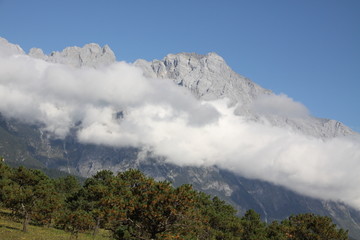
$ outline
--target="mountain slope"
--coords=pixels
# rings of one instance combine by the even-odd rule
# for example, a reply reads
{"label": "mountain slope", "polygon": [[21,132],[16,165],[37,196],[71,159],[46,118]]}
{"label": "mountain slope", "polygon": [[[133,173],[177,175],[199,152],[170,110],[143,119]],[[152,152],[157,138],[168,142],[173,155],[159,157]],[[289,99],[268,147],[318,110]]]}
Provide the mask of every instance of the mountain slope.
{"label": "mountain slope", "polygon": [[[158,180],[168,180],[177,185],[190,182],[197,189],[219,196],[233,204],[241,213],[250,208],[254,209],[261,214],[265,220],[270,221],[284,218],[293,213],[310,212],[331,216],[341,227],[350,229],[351,235],[360,240],[360,213],[344,204],[316,199],[304,196],[279,186],[263,181],[245,178],[234,173],[215,166],[200,167],[188,166],[180,166],[167,162],[164,158],[155,156],[147,148],[127,147],[112,147],[101,145],[79,143],[76,133],[79,130],[76,125],[64,139],[54,138],[52,134],[43,130],[41,124],[28,124],[6,117],[1,117],[0,130],[1,134],[0,143],[0,155],[4,155],[7,161],[35,166],[53,168],[87,177],[102,169],[109,169],[115,172],[122,171],[131,168],[137,168]],[[252,122],[268,122],[273,125],[284,128],[289,128],[296,132],[321,139],[358,134],[335,120],[318,119],[305,114],[294,114],[294,112],[265,112],[259,100],[265,96],[266,100],[276,97],[272,92],[261,87],[249,80],[232,71],[222,58],[213,52],[205,56],[196,54],[182,53],[168,55],[162,60],[155,60],[151,62],[139,60],[132,64],[142,69],[144,75],[150,78],[156,78],[169,79],[179,86],[188,89],[200,100],[213,100],[226,98],[230,100],[229,105],[236,106],[236,114]],[[102,48],[95,44],[87,44],[83,48],[73,47],[45,56],[40,49],[32,49],[28,55],[53,63],[67,64],[73,67],[92,68],[100,68],[115,61],[115,57],[111,50],[106,46]],[[8,49],[11,54],[24,54],[20,47],[9,43],[5,39],[0,39],[1,49]]]}
{"label": "mountain slope", "polygon": [[210,53],[206,55],[201,55],[184,53],[178,54],[170,54],[161,60],[153,60],[151,63],[144,60],[137,60],[134,64],[143,69],[145,75],[149,77],[158,78],[170,79],[180,86],[187,88],[198,98],[202,100],[211,100],[225,98],[230,99],[230,105],[238,104],[236,111],[237,115],[245,116],[250,119],[256,121],[269,121],[275,126],[285,127],[288,126],[295,130],[305,134],[317,137],[325,137],[325,138],[355,134],[352,130],[341,123],[334,120],[314,118],[309,116],[303,117],[297,117],[285,116],[281,114],[259,114],[252,108],[252,104],[263,95],[275,95],[269,90],[265,89],[248,79],[234,72],[226,63],[223,58],[215,53]]}

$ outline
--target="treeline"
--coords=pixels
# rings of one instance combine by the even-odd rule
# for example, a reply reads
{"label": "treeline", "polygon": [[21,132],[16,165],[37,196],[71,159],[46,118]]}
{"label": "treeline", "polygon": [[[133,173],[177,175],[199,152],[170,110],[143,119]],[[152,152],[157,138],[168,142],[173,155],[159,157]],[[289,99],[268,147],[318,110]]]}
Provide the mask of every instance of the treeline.
{"label": "treeline", "polygon": [[262,222],[259,215],[252,210],[247,211],[244,216],[238,217],[234,208],[218,198],[194,190],[191,185],[183,185],[176,188],[166,181],[157,181],[146,176],[137,170],[130,170],[115,175],[110,171],[104,170],[89,178],[81,185],[75,177],[69,176],[56,179],[51,179],[39,170],[28,169],[24,167],[12,168],[0,162],[0,205],[4,208],[10,209],[15,217],[23,222],[23,231],[27,231],[27,227],[29,223],[45,226],[50,226],[70,231],[75,237],[79,232],[92,231],[95,236],[100,228],[110,230],[113,239],[204,239],[223,240],[227,239],[252,240],[286,240],[290,239],[313,240],[343,240],[348,239],[348,232],[337,228],[330,218],[311,214],[303,214],[292,216],[280,222],[275,221],[269,224]]}

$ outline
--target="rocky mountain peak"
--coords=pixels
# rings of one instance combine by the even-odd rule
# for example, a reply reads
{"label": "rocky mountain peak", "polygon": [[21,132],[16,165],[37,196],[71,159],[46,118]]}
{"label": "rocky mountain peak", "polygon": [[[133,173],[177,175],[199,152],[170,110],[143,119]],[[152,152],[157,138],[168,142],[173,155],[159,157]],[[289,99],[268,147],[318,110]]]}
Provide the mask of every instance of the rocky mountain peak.
{"label": "rocky mountain peak", "polygon": [[[205,55],[193,53],[187,53],[169,54],[161,60],[154,60],[150,62],[143,60],[138,60],[133,64],[142,69],[145,76],[152,78],[159,78],[168,79],[180,86],[188,89],[198,98],[202,100],[215,100],[225,98],[230,100],[229,104],[234,106],[237,105],[236,114],[241,115],[250,120],[270,122],[275,126],[284,127],[290,127],[295,130],[313,136],[323,138],[333,137],[354,134],[352,130],[337,121],[333,121],[311,117],[306,118],[294,118],[290,116],[273,114],[265,115],[252,110],[252,105],[260,96],[267,95],[275,95],[269,90],[265,89],[248,79],[235,72],[230,68],[222,57],[212,52]],[[29,51],[29,56],[36,58],[42,59],[49,62],[65,64],[75,67],[91,67],[96,68],[116,62],[115,55],[108,45],[101,47],[97,44],[91,43],[80,47],[68,47],[60,52],[55,51],[48,55],[44,54],[41,49],[34,48]],[[6,39],[0,38],[0,54],[4,55],[25,54],[21,47],[17,45],[9,43]]]}
{"label": "rocky mountain peak", "polygon": [[226,63],[222,57],[215,53],[209,53],[205,55],[201,55],[194,53],[181,53],[177,54],[169,54],[161,60],[154,60],[150,62],[143,60],[138,60],[133,64],[143,69],[144,75],[148,77],[157,78],[171,79],[178,85],[188,88],[198,98],[206,100],[213,100],[227,97],[233,103],[240,103],[244,105],[249,104],[257,95],[269,92],[248,79],[234,72]]}
{"label": "rocky mountain peak", "polygon": [[56,51],[52,52],[49,56],[44,54],[41,49],[33,48],[29,51],[29,56],[37,58],[42,59],[49,62],[58,63],[69,65],[75,67],[92,67],[96,68],[101,66],[108,65],[115,62],[116,58],[114,53],[107,44],[103,47],[101,47],[98,44],[92,43],[84,45],[81,49],[81,47],[68,47],[60,52]]}
{"label": "rocky mountain peak", "polygon": [[21,54],[19,55],[25,54],[25,53],[21,47],[19,45],[10,43],[5,39],[0,37],[0,56],[2,55],[7,56],[12,55],[16,55]]}
{"label": "rocky mountain peak", "polygon": [[38,48],[32,48],[29,50],[29,54],[28,55],[35,58],[41,59],[45,59],[47,57],[44,53],[42,49]]}
{"label": "rocky mountain peak", "polygon": [[265,89],[248,79],[236,73],[230,68],[222,57],[215,53],[210,53],[203,55],[192,53],[180,53],[178,54],[169,54],[161,60],[154,60],[150,62],[143,60],[137,60],[134,64],[142,69],[145,76],[153,78],[159,78],[170,79],[179,86],[187,88],[198,98],[204,100],[213,100],[225,98],[230,100],[229,105],[237,105],[236,114],[243,116],[252,121],[259,121],[270,122],[272,125],[280,127],[289,127],[304,134],[321,138],[328,138],[347,135],[355,133],[352,130],[335,120],[321,119],[313,117],[299,118],[283,115],[268,115],[260,114],[252,109],[252,104],[261,96],[276,96],[269,90]]}

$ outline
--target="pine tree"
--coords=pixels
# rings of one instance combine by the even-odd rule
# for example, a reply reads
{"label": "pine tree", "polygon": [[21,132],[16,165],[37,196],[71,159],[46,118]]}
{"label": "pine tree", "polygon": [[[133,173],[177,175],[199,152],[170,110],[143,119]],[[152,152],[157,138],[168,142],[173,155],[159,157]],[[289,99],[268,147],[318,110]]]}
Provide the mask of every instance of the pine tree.
{"label": "pine tree", "polygon": [[244,229],[243,234],[243,238],[249,240],[261,240],[266,239],[266,227],[265,223],[261,221],[260,215],[254,211],[255,210],[249,209],[241,219],[243,228]]}
{"label": "pine tree", "polygon": [[55,190],[53,185],[49,178],[45,174],[38,170],[27,169],[23,167],[16,168],[9,177],[8,185],[2,188],[3,198],[5,206],[13,210],[17,216],[23,220],[23,231],[27,232],[27,226],[31,218],[35,217],[39,220],[43,220],[47,222],[52,219],[52,215],[59,205],[59,197]]}
{"label": "pine tree", "polygon": [[314,214],[310,213],[302,214],[288,217],[290,218],[282,222],[284,226],[287,226],[287,234],[290,239],[313,240],[348,240],[348,232],[342,229],[338,229],[334,223],[332,222],[331,218],[324,216],[318,216]]}

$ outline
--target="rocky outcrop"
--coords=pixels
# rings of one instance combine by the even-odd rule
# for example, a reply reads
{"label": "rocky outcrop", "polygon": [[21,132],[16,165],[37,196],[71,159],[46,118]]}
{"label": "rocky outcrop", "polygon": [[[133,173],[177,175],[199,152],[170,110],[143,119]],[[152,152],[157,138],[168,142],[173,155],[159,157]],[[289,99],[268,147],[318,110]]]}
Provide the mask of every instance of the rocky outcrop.
{"label": "rocky outcrop", "polygon": [[200,55],[193,53],[180,53],[178,54],[170,54],[161,60],[154,60],[150,62],[143,60],[138,60],[133,64],[141,68],[147,77],[168,79],[180,86],[188,89],[198,98],[202,100],[212,100],[226,98],[230,100],[229,105],[237,105],[236,114],[243,116],[252,121],[263,122],[269,122],[273,125],[279,127],[290,128],[300,133],[321,138],[328,138],[355,134],[352,130],[341,123],[334,120],[322,119],[310,116],[303,117],[280,115],[282,114],[265,114],[256,112],[253,108],[252,103],[262,96],[276,96],[269,90],[265,89],[248,79],[234,72],[226,63],[223,58],[215,53],[210,53],[206,55]]}
{"label": "rocky outcrop", "polygon": [[81,48],[79,47],[66,47],[63,51],[59,52],[56,51],[51,53],[49,56],[44,54],[41,49],[35,48],[30,49],[29,56],[36,58],[42,59],[49,62],[58,63],[69,65],[75,67],[92,67],[96,68],[114,63],[116,59],[115,55],[108,45],[101,47],[98,44],[92,43],[91,44],[87,44]]}
{"label": "rocky outcrop", "polygon": [[0,37],[0,57],[3,56],[17,55],[21,55],[25,54],[25,53],[22,48],[18,45],[10,43],[5,39]]}

